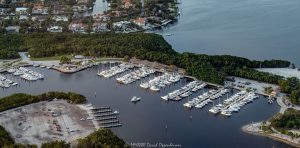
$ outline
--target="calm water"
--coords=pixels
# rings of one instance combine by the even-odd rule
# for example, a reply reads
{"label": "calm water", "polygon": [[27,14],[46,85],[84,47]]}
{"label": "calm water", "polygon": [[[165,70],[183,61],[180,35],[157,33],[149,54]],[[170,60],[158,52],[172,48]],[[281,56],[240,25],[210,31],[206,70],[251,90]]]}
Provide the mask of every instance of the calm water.
{"label": "calm water", "polygon": [[[140,81],[129,85],[123,85],[117,84],[115,78],[107,79],[96,76],[97,71],[101,66],[82,71],[75,74],[63,74],[52,70],[37,68],[30,68],[45,74],[46,80],[29,83],[11,75],[5,75],[19,81],[21,86],[7,89],[0,89],[0,97],[6,96],[15,93],[25,93],[38,94],[49,91],[71,91],[80,93],[87,96],[89,102],[97,106],[108,105],[120,112],[120,120],[123,124],[123,127],[112,129],[116,134],[128,142],[149,142],[154,143],[158,142],[180,144],[185,148],[214,147],[266,147],[288,147],[288,146],[264,137],[255,136],[243,133],[240,129],[242,125],[252,122],[259,121],[267,119],[280,110],[277,104],[268,105],[265,99],[261,97],[253,103],[246,106],[238,113],[229,118],[225,118],[221,116],[215,116],[208,113],[208,109],[213,105],[211,104],[201,110],[194,109],[190,110],[183,107],[183,103],[189,99],[178,102],[166,102],[159,97],[185,84],[186,79],[157,93],[144,90],[139,87]],[[129,101],[133,95],[142,97],[141,102],[134,104]],[[190,98],[203,93],[202,89]],[[167,124],[168,129],[164,130]]]}
{"label": "calm water", "polygon": [[165,37],[168,42],[179,52],[189,51],[190,52],[210,54],[228,54],[246,57],[253,59],[274,59],[272,58],[289,60],[300,66],[300,60],[299,56],[300,52],[300,8],[300,0],[214,0],[182,0],[181,9],[181,16],[179,22],[164,32],[175,34],[170,37]]}

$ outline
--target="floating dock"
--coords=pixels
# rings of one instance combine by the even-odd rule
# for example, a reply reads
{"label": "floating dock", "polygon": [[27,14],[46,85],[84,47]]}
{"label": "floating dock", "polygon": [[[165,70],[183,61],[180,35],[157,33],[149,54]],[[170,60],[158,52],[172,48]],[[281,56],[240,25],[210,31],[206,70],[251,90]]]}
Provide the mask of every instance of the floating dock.
{"label": "floating dock", "polygon": [[119,127],[123,125],[119,123],[118,123],[117,124],[105,125],[101,125],[100,128],[106,128]]}

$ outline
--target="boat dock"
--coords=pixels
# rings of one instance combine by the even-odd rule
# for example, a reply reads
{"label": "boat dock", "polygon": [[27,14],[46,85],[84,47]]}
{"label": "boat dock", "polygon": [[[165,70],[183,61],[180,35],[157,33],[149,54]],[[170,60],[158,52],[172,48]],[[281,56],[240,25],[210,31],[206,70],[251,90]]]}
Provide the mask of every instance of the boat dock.
{"label": "boat dock", "polygon": [[193,81],[189,83],[179,89],[169,93],[167,95],[163,96],[160,97],[164,100],[168,100],[179,101],[183,99],[184,98],[188,97],[194,93],[195,92],[205,87],[208,84],[198,81]]}
{"label": "boat dock", "polygon": [[221,88],[217,90],[212,89],[207,92],[202,94],[197,97],[193,98],[192,100],[187,102],[182,105],[185,107],[190,108],[194,107],[198,108],[202,108],[208,104],[213,102],[213,100],[214,100],[221,97],[222,96],[228,93],[229,91],[230,90],[223,88]]}
{"label": "boat dock", "polygon": [[259,96],[252,92],[248,92],[244,90],[235,94],[229,98],[223,101],[223,104],[221,104],[221,103],[212,107],[209,111],[211,113],[216,114],[220,113],[222,115],[227,116],[231,116],[233,112],[237,112],[243,107],[249,103],[253,102],[253,100],[257,99]]}
{"label": "boat dock", "polygon": [[117,119],[117,117],[115,116],[111,116],[111,117],[97,118],[93,119],[96,121],[101,121],[108,120]]}
{"label": "boat dock", "polygon": [[117,123],[115,124],[105,125],[101,125],[100,128],[108,128],[119,127],[123,125],[121,123]]}
{"label": "boat dock", "polygon": [[113,113],[104,113],[106,114],[99,113],[93,116],[96,117],[100,117],[111,116],[118,115],[120,113],[116,113],[112,112]]}
{"label": "boat dock", "polygon": [[122,126],[122,125],[118,119],[117,115],[120,113],[118,111],[114,111],[108,106],[104,106],[100,107],[94,107],[90,108],[91,112],[90,117],[86,118],[92,120],[101,128],[111,128],[118,127]]}

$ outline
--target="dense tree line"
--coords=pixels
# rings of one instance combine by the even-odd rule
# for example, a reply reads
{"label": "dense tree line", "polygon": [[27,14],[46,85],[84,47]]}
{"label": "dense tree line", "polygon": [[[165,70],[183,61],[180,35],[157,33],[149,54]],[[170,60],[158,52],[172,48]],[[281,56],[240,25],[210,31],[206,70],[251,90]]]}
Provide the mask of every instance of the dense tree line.
{"label": "dense tree line", "polygon": [[[124,141],[115,135],[111,130],[105,129],[100,129],[81,139],[78,139],[76,143],[73,147],[78,148],[106,148],[104,147],[110,148],[114,147],[115,148],[125,148],[130,146],[126,146]],[[0,147],[3,148],[37,148],[37,145],[28,145],[15,143],[14,141],[6,130],[1,126],[0,127]],[[71,144],[64,141],[54,141],[50,142],[41,144],[41,148],[71,148]]]}
{"label": "dense tree line", "polygon": [[19,58],[17,51],[20,51],[19,48],[22,42],[19,37],[15,36],[5,35],[0,35],[0,59],[14,59]]}
{"label": "dense tree line", "polygon": [[283,115],[278,115],[272,118],[271,121],[271,125],[274,127],[286,129],[295,129],[299,130],[300,128],[300,111],[299,111],[292,109],[287,109]]}
{"label": "dense tree line", "polygon": [[64,141],[51,141],[53,142],[43,143],[41,146],[41,148],[70,148],[71,147],[69,143],[67,143]]}
{"label": "dense tree line", "polygon": [[13,139],[12,139],[7,131],[1,126],[0,127],[0,147],[4,147],[4,145],[9,145],[14,144],[14,143]]}
{"label": "dense tree line", "polygon": [[106,147],[109,148],[115,147],[113,148],[125,148],[129,146],[126,146],[124,141],[116,136],[117,135],[114,135],[112,131],[105,129],[99,129],[99,130],[91,134],[85,138],[81,139],[78,140],[77,148],[104,148]]}
{"label": "dense tree line", "polygon": [[[281,77],[270,74],[253,70],[253,68],[266,67],[270,68],[279,67],[288,67],[291,63],[287,61],[277,60],[253,61],[245,58],[227,55],[219,55],[211,56],[203,54],[185,53],[176,53],[169,44],[164,40],[162,36],[155,34],[138,33],[122,34],[107,33],[99,34],[76,34],[62,33],[58,34],[44,33],[34,33],[36,34],[18,35],[4,35],[9,37],[8,41],[15,44],[13,46],[16,51],[28,51],[31,56],[36,58],[72,54],[81,54],[94,57],[134,57],[151,61],[155,61],[169,65],[175,65],[178,67],[186,69],[187,73],[201,80],[222,84],[225,77],[228,75],[238,76],[260,81],[277,84],[283,78]],[[7,44],[3,46],[8,46],[11,44]]]}
{"label": "dense tree line", "polygon": [[300,83],[299,79],[295,77],[290,77],[292,78],[288,78],[285,80],[280,80],[279,83],[280,86],[282,91],[283,92],[287,93],[289,96],[290,101],[294,104],[300,105]]}
{"label": "dense tree line", "polygon": [[77,104],[78,103],[82,103],[86,102],[86,98],[82,95],[70,92],[69,93],[59,92],[49,92],[39,95],[35,96],[27,94],[20,93],[5,97],[0,99],[0,112],[3,111],[14,108],[42,101],[46,101],[56,99],[63,99],[68,101],[68,102]]}

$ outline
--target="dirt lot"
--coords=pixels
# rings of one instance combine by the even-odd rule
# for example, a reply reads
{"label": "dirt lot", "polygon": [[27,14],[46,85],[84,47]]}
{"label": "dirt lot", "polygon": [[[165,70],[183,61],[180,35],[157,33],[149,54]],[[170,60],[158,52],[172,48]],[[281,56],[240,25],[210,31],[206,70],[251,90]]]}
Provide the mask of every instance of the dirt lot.
{"label": "dirt lot", "polygon": [[41,102],[21,107],[3,112],[0,113],[0,123],[11,135],[17,143],[30,144],[35,144],[40,145],[43,143],[55,140],[64,140],[70,142],[75,140],[86,136],[96,130],[93,122],[88,120],[82,121],[79,119],[88,117],[88,112],[78,105],[69,104],[65,101],[61,100],[55,100],[57,101],[45,102]]}

